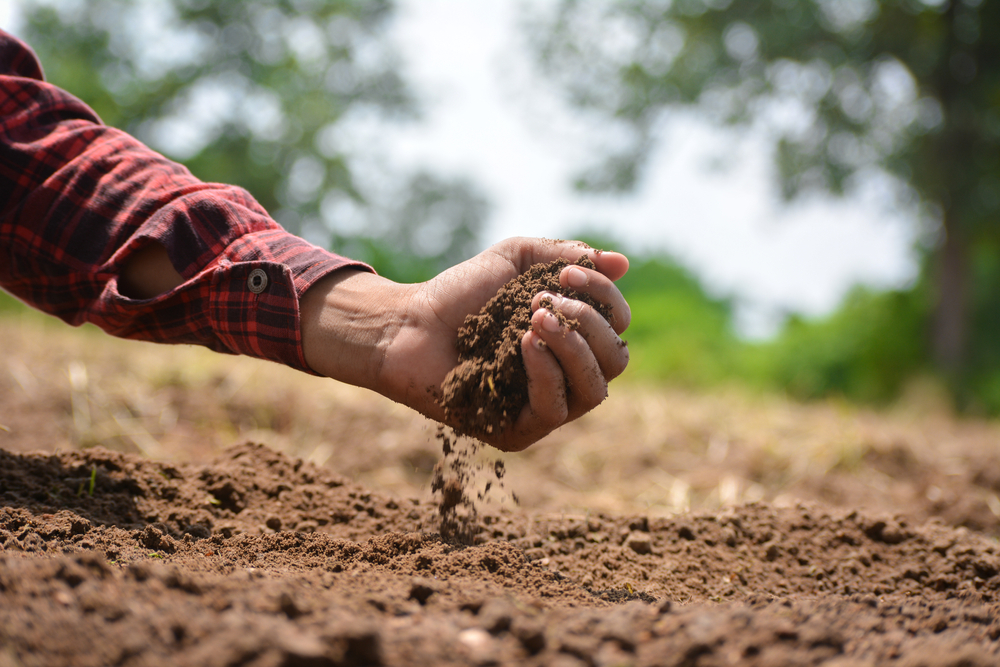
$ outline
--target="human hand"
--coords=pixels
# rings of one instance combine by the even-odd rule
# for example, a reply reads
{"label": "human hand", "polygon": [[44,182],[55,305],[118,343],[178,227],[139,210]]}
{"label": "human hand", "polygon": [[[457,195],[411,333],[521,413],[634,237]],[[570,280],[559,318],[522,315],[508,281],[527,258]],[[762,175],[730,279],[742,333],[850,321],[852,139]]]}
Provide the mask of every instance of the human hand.
{"label": "human hand", "polygon": [[[613,317],[611,325],[592,308],[582,302],[551,294],[536,294],[532,302],[532,328],[522,337],[521,346],[528,383],[528,403],[509,428],[500,433],[482,434],[480,438],[506,452],[523,449],[555,429],[594,408],[607,396],[607,383],[623,371],[628,361],[628,350],[619,337],[631,321],[629,307],[613,282],[626,273],[629,261],[619,253],[594,251],[581,243],[520,238],[505,241],[421,284],[401,285],[372,274],[349,270],[336,272],[313,287],[302,299],[302,331],[306,360],[316,372],[374,390],[441,422],[445,414],[437,400],[444,377],[458,364],[457,333],[467,315],[476,313],[503,285],[533,265],[562,257],[572,262],[586,253],[598,270],[567,266],[560,275],[560,285],[582,291],[610,307]],[[567,331],[540,303],[544,296],[552,299],[554,309],[581,324],[576,331]]]}

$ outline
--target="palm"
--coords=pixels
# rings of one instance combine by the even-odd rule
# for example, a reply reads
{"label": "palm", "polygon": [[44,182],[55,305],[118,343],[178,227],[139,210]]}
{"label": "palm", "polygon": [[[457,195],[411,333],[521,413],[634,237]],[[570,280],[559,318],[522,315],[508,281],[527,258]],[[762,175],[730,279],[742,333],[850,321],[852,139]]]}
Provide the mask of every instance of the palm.
{"label": "palm", "polygon": [[437,402],[441,385],[446,376],[458,363],[456,344],[459,329],[468,315],[478,312],[502,286],[519,275],[519,266],[499,255],[485,253],[443,272],[428,282],[420,284],[410,296],[406,307],[410,315],[410,322],[397,334],[386,355],[383,377],[405,379],[405,384],[397,383],[397,391],[403,392],[395,399],[417,409],[429,417],[442,419],[443,411]]}

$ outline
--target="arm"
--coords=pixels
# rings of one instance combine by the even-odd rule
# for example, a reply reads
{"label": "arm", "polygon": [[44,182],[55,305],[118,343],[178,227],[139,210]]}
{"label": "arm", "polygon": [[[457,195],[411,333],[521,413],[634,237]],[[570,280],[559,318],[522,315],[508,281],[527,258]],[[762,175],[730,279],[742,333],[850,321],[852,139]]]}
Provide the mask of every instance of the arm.
{"label": "arm", "polygon": [[[399,285],[371,273],[368,267],[320,249],[282,230],[243,189],[199,182],[184,168],[163,158],[122,132],[104,126],[84,103],[40,80],[41,72],[28,48],[0,30],[0,62],[11,66],[0,74],[0,255],[0,285],[26,301],[73,324],[91,321],[113,335],[165,342],[197,343],[217,350],[261,357],[372,389],[438,420],[443,416],[432,392],[458,360],[454,341],[466,315],[477,311],[502,285],[536,263],[563,257],[574,261],[587,250],[580,244],[523,239],[504,242],[420,285]],[[615,329],[583,303],[557,299],[560,311],[582,322],[579,331],[560,331],[535,297],[532,327],[521,342],[529,383],[529,403],[509,433],[496,434],[490,441],[501,449],[519,450],[603,401],[609,380],[624,370],[628,352],[617,336],[629,323],[628,307],[612,283],[628,269],[623,255],[590,253],[599,271],[567,267],[561,279],[614,307]]]}
{"label": "arm", "polygon": [[[457,363],[456,334],[466,315],[477,311],[506,281],[520,274],[531,264],[563,257],[574,261],[585,252],[583,245],[571,243],[554,244],[536,239],[512,239],[424,284],[402,285],[368,272],[346,269],[329,274],[307,291],[301,302],[303,346],[308,367],[321,374],[354,385],[369,388],[441,422],[444,413],[434,398],[445,376]],[[586,413],[606,398],[608,381],[620,374],[628,364],[628,351],[618,336],[629,324],[631,311],[612,282],[626,273],[628,260],[618,253],[588,253],[599,271],[567,266],[559,278],[562,285],[577,288],[610,305],[615,316],[613,327],[589,306],[574,300],[556,298],[556,309],[582,324],[577,331],[564,332],[556,319],[540,308],[541,294],[534,296],[532,326],[522,339],[522,353],[529,380],[529,403],[510,432],[495,434],[490,443],[505,451],[520,451],[558,427]],[[163,282],[171,268],[163,247],[150,245],[149,252],[136,254],[127,272],[135,289],[151,294],[174,287],[180,276]]]}

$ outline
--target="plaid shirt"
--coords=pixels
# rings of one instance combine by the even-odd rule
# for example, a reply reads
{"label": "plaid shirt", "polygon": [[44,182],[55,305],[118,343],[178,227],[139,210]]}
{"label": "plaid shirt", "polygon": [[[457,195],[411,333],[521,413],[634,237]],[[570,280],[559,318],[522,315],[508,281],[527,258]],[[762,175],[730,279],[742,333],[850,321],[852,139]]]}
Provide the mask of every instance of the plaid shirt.
{"label": "plaid shirt", "polygon": [[[104,125],[88,105],[44,81],[40,63],[28,46],[0,30],[0,286],[30,304],[76,326],[88,321],[116,336],[162,342],[202,344],[214,350],[268,359],[310,372],[303,355],[298,300],[320,277],[345,266],[368,268],[363,264],[332,254],[285,231],[240,187],[199,182],[186,168],[164,158],[125,133]],[[144,301],[123,296],[118,289],[120,273],[132,254],[155,240],[163,245],[184,283],[164,294]]]}

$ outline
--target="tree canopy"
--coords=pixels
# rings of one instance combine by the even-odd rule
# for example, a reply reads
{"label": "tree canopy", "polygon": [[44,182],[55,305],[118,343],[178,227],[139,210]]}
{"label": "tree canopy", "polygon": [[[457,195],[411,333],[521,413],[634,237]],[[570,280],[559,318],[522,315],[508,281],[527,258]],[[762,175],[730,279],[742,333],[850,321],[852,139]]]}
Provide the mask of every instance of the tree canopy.
{"label": "tree canopy", "polygon": [[720,123],[753,123],[773,136],[781,190],[788,198],[812,189],[842,194],[868,179],[889,175],[901,198],[921,202],[925,212],[940,224],[940,240],[928,248],[924,270],[935,305],[928,324],[930,352],[938,367],[954,377],[964,377],[994,353],[997,330],[982,327],[1000,305],[1000,284],[995,280],[1000,248],[1000,32],[1000,2],[989,0],[628,0],[610,3],[563,0],[555,11],[532,22],[530,34],[540,68],[574,105],[602,119],[617,132],[620,147],[580,174],[577,185],[583,189],[626,190],[635,186],[656,139],[658,126],[670,111],[687,106]]}

